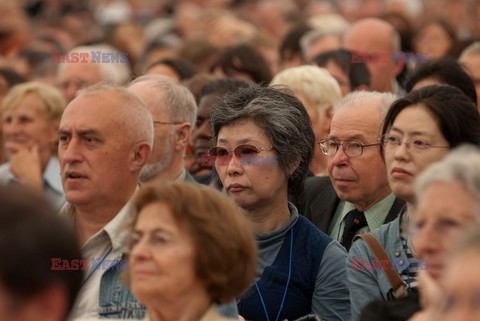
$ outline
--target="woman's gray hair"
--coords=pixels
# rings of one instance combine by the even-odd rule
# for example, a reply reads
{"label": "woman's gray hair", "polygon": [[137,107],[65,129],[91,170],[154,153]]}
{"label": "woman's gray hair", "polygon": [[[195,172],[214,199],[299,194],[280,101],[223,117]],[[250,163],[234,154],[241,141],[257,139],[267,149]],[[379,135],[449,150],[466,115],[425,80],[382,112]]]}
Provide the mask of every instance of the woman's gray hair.
{"label": "woman's gray hair", "polygon": [[302,102],[285,89],[277,87],[264,87],[257,85],[251,85],[225,97],[222,101],[213,108],[210,119],[212,128],[213,144],[216,145],[220,129],[242,119],[251,119],[257,126],[261,128],[270,139],[278,157],[278,163],[282,171],[289,177],[288,184],[289,193],[296,194],[302,190],[304,180],[309,169],[309,165],[313,156],[315,141],[308,114]]}
{"label": "woman's gray hair", "polygon": [[480,149],[472,145],[463,145],[454,149],[442,160],[430,166],[416,179],[415,186],[416,202],[421,199],[426,189],[432,184],[442,182],[452,183],[457,182],[461,183],[466,189],[477,201],[476,208],[472,210],[480,219]]}

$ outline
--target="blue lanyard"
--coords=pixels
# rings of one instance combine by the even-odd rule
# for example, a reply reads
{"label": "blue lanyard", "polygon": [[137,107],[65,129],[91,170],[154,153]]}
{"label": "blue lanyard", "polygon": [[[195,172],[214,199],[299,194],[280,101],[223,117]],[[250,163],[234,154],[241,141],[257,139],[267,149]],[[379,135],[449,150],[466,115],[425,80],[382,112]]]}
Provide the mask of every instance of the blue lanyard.
{"label": "blue lanyard", "polygon": [[[287,291],[289,286],[291,276],[292,262],[293,239],[293,225],[290,232],[290,250],[289,265],[288,276],[286,285],[281,303],[279,310],[276,317],[275,321],[278,321],[281,312],[283,308],[286,296]],[[270,321],[269,317],[264,300],[257,282],[255,282],[256,289],[257,291],[263,307],[265,315],[266,315],[267,321]]]}
{"label": "blue lanyard", "polygon": [[112,250],[112,246],[109,247],[109,248],[102,258],[101,261],[97,262],[97,263],[94,268],[93,266],[92,268],[82,282],[80,286],[80,288],[83,287],[83,286],[95,272],[98,268],[104,261],[108,255],[109,255]]}

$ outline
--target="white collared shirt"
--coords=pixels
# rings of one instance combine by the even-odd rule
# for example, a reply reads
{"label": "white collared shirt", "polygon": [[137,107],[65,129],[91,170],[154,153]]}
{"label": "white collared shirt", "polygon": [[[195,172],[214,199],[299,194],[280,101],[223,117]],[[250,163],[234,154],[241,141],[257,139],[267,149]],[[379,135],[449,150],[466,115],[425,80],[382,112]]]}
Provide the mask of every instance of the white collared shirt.
{"label": "white collared shirt", "polygon": [[[95,234],[89,238],[81,248],[81,251],[83,259],[89,260],[89,270],[92,268],[92,257],[97,262],[105,256],[105,260],[116,260],[128,251],[129,227],[135,214],[134,210],[129,201],[111,221]],[[98,270],[94,271],[87,281],[83,284],[78,295],[75,305],[72,309],[70,319],[83,318],[98,318],[99,308],[100,285],[102,276],[105,271],[103,267]],[[60,210],[60,216],[64,217],[75,224],[75,207],[68,203]],[[106,257],[105,255],[111,247],[111,251]],[[86,271],[85,276],[90,272]]]}

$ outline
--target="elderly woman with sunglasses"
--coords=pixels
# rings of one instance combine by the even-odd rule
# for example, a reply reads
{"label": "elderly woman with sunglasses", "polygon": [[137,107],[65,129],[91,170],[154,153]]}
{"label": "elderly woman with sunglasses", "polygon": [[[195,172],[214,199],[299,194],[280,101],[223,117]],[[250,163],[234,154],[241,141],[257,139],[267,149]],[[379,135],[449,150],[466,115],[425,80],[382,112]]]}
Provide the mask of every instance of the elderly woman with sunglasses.
{"label": "elderly woman with sunglasses", "polygon": [[[406,201],[406,207],[401,215],[393,221],[371,232],[384,249],[404,284],[395,292],[384,270],[391,267],[374,268],[371,263],[378,259],[364,240],[360,239],[352,244],[347,261],[347,272],[352,308],[352,320],[358,320],[360,313],[367,303],[376,299],[388,300],[416,293],[418,285],[416,278],[416,271],[425,267],[425,262],[416,259],[412,246],[411,238],[407,234],[406,228],[415,198],[413,185],[416,177],[430,165],[442,159],[451,149],[463,143],[480,144],[480,116],[474,103],[457,88],[447,85],[434,85],[415,90],[394,102],[385,118],[381,139],[389,183],[392,191],[396,196]],[[353,267],[352,262],[362,262],[362,265]]]}
{"label": "elderly woman with sunglasses", "polygon": [[347,288],[345,283],[346,273],[345,261],[346,253],[339,243],[333,240],[298,213],[297,209],[288,201],[288,193],[298,193],[301,188],[313,154],[314,144],[314,135],[310,125],[308,113],[300,101],[293,96],[277,89],[252,85],[229,96],[213,110],[211,117],[214,147],[209,152],[214,159],[215,171],[230,197],[243,209],[256,234],[259,251],[259,264],[256,277],[251,287],[240,299],[238,304],[239,314],[248,320],[265,321],[291,320],[312,313],[319,315],[322,320],[350,320],[350,311]]}

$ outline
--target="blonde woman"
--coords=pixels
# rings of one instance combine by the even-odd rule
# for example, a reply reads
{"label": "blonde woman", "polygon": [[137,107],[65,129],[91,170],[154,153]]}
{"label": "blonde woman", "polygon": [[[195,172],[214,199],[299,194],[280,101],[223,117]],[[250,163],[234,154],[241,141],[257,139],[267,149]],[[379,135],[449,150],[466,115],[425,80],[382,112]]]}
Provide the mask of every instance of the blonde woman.
{"label": "blonde woman", "polygon": [[58,125],[66,104],[64,99],[59,91],[53,87],[42,83],[30,82],[14,86],[5,97],[2,104],[2,132],[4,148],[8,162],[0,166],[0,184],[20,184],[28,186],[44,194],[51,202],[54,207],[59,209],[65,201],[61,183],[59,163],[56,154]]}

